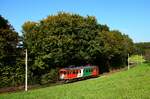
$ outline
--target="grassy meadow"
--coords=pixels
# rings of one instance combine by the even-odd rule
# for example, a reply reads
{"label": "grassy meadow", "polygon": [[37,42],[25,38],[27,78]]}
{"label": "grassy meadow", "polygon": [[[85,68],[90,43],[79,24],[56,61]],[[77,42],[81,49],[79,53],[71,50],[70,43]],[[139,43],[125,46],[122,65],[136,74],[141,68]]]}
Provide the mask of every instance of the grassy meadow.
{"label": "grassy meadow", "polygon": [[97,78],[90,79],[76,82],[72,83],[54,86],[43,88],[30,90],[27,92],[22,91],[20,92],[6,93],[0,94],[0,99],[150,99],[150,64],[141,64],[128,70],[118,72],[108,75],[104,75]]}

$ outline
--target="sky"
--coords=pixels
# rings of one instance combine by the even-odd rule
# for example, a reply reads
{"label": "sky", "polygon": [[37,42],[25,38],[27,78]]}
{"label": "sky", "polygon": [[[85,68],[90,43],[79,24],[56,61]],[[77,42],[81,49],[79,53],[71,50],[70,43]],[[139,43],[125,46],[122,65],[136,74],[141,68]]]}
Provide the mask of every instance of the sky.
{"label": "sky", "polygon": [[21,36],[21,30],[22,30],[21,26],[27,21],[35,21],[37,22],[50,15],[56,14],[61,11],[79,14],[80,15],[85,16],[89,15],[90,16],[95,16],[99,24],[107,24],[110,28],[112,30],[118,30],[125,34],[129,35],[129,37],[133,39],[134,42],[150,42],[150,0],[0,0],[0,15],[7,19],[10,23]]}

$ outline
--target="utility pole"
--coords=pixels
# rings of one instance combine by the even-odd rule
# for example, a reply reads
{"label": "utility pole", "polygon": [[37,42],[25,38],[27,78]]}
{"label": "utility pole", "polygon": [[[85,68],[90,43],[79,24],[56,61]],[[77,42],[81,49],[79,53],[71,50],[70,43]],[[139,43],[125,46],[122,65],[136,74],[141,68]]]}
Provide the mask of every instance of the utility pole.
{"label": "utility pole", "polygon": [[141,59],[140,63],[142,64],[142,61],[143,57],[141,52]]}
{"label": "utility pole", "polygon": [[128,56],[128,71],[130,69],[129,62],[129,53]]}
{"label": "utility pole", "polygon": [[27,91],[27,62],[28,60],[27,49],[24,51],[26,51],[25,58],[25,91]]}

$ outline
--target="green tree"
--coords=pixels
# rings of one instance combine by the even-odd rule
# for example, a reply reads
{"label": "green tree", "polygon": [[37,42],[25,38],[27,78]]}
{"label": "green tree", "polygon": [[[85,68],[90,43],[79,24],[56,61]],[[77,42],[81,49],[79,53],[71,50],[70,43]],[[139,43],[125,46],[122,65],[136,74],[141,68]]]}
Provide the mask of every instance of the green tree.
{"label": "green tree", "polygon": [[[117,66],[124,64],[124,61],[126,61],[127,54],[132,52],[133,43],[131,39],[126,35],[125,35],[118,31],[110,31],[108,26],[104,25],[98,24],[96,18],[92,16],[88,16],[84,17],[77,14],[73,14],[61,12],[57,13],[59,14],[48,16],[47,18],[43,19],[38,22],[25,22],[22,27],[23,27],[24,43],[29,53],[29,58],[31,59],[30,66],[31,64],[30,69],[33,73],[34,75],[41,76],[44,74],[49,72],[51,68],[61,67],[65,67],[71,65],[84,65],[88,63],[95,64],[100,66],[100,68],[104,68],[109,71],[109,68],[113,68],[112,64],[116,63],[115,64],[119,61],[120,62]],[[113,59],[117,57],[117,60]]]}
{"label": "green tree", "polygon": [[8,21],[9,20],[7,20],[0,15],[0,48],[1,46],[0,51],[0,87],[10,86],[14,86],[23,84],[24,80],[24,64],[23,64],[19,61],[17,61],[19,57],[20,52],[19,54],[17,47],[18,43],[18,37],[19,37],[17,32],[15,32],[15,31]]}
{"label": "green tree", "polygon": [[13,28],[6,19],[4,19],[1,15],[0,18],[0,48],[1,46],[0,53],[0,63],[1,67],[3,65],[7,65],[15,63],[16,55],[16,46],[18,42],[18,36],[17,32],[15,32]]}
{"label": "green tree", "polygon": [[138,42],[140,43],[135,43],[135,49],[136,49],[134,54],[138,54],[141,55],[142,54],[147,61],[150,61],[150,42]]}

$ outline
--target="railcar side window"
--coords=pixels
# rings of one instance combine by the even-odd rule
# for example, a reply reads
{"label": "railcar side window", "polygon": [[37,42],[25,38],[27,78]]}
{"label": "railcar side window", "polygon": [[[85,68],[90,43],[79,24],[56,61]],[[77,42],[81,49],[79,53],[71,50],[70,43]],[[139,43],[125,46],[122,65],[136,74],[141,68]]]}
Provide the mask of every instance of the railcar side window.
{"label": "railcar side window", "polygon": [[88,72],[88,69],[86,69],[86,72]]}
{"label": "railcar side window", "polygon": [[73,70],[73,74],[75,74],[75,70]]}
{"label": "railcar side window", "polygon": [[78,70],[76,70],[76,74],[78,74]]}
{"label": "railcar side window", "polygon": [[66,75],[66,72],[64,70],[64,75]]}

